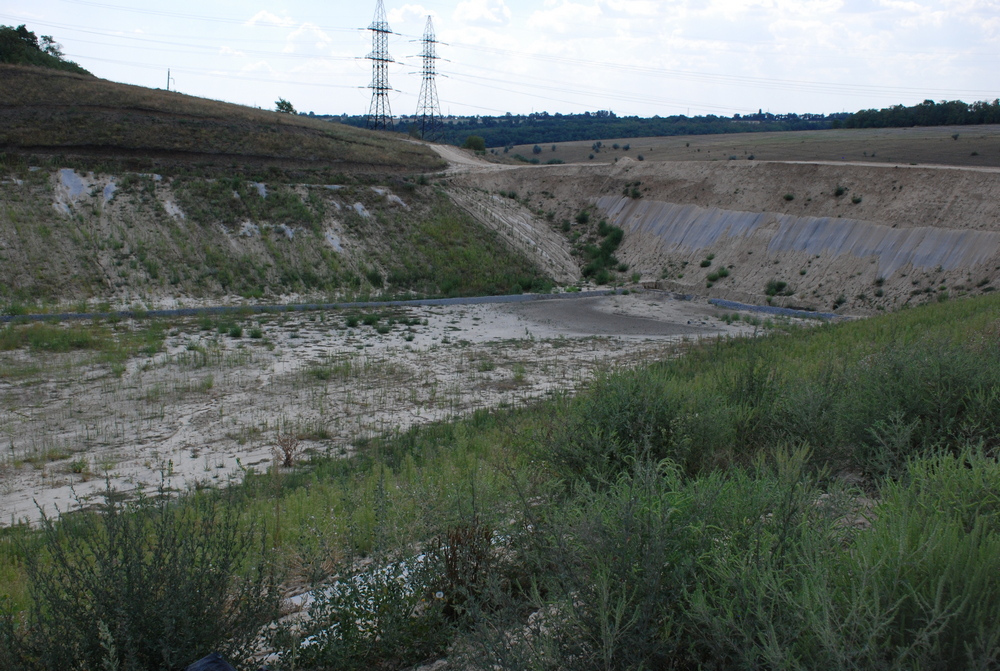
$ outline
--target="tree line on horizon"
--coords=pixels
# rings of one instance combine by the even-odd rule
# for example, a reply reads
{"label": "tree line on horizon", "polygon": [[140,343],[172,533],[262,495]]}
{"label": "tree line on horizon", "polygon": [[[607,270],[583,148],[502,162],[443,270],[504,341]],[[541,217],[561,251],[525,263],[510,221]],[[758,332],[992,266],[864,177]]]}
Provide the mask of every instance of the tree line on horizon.
{"label": "tree line on horizon", "polygon": [[[579,114],[551,114],[544,112],[527,115],[479,116],[450,119],[441,125],[435,136],[428,139],[447,144],[462,145],[471,134],[483,138],[486,147],[512,147],[516,145],[541,144],[602,139],[831,129],[1000,124],[1000,99],[972,102],[926,100],[914,106],[897,105],[882,109],[867,109],[852,113],[816,114],[775,114],[760,112],[753,115],[722,117],[712,115],[689,117],[682,115],[646,118],[634,116],[620,117],[609,111],[587,112]],[[417,117],[403,117],[396,124],[395,131],[419,136]],[[347,125],[366,127],[367,116],[344,116],[332,117]]]}
{"label": "tree line on horizon", "polygon": [[[573,114],[551,114],[544,112],[522,115],[483,116],[454,118],[442,123],[434,136],[426,138],[446,144],[461,145],[471,134],[482,137],[487,147],[512,147],[516,145],[591,140],[599,138],[620,138],[798,130],[813,130],[829,128],[833,119],[847,115],[790,114],[778,115],[763,112],[747,116],[721,117],[713,115],[689,117],[682,115],[659,117],[617,116],[611,111],[602,111]],[[395,128],[397,132],[419,135],[419,117],[405,117],[397,121]],[[345,124],[364,128],[367,124],[367,117],[363,115],[351,116],[334,117]]]}
{"label": "tree line on horizon", "polygon": [[965,125],[1000,124],[1000,99],[967,103],[960,100],[935,102],[929,99],[913,106],[896,105],[878,110],[874,109],[862,110],[851,115],[841,122],[834,120],[833,128],[866,128]]}

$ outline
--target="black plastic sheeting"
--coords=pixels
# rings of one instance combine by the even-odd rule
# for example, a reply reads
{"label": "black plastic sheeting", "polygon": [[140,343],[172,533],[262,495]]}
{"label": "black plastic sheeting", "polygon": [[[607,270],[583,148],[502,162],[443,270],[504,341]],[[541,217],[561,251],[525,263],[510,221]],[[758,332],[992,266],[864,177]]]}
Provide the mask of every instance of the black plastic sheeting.
{"label": "black plastic sheeting", "polygon": [[764,305],[766,306],[744,304],[738,302],[720,299],[709,299],[709,303],[725,309],[748,311],[775,315],[805,318],[833,319],[845,317],[832,313],[827,313]]}
{"label": "black plastic sheeting", "polygon": [[22,315],[0,315],[0,323],[16,321],[52,321],[127,318],[150,318],[188,316],[305,311],[351,309],[367,309],[387,307],[463,305],[517,303],[541,300],[553,300],[592,297],[614,294],[617,290],[594,290],[553,294],[528,294],[474,297],[329,303],[316,303],[269,305],[225,306],[142,311],[128,310],[111,312],[30,314]]}

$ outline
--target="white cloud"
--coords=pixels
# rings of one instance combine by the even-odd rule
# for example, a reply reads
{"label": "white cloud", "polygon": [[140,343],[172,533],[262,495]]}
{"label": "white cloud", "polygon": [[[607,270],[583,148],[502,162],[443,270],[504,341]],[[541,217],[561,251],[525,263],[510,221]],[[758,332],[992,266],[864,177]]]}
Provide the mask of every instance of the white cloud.
{"label": "white cloud", "polygon": [[295,21],[288,17],[280,17],[265,10],[261,10],[244,24],[250,26],[260,25],[286,27],[290,27],[295,25]]}
{"label": "white cloud", "polygon": [[649,17],[656,16],[659,12],[659,4],[650,0],[601,0],[598,4],[602,7],[603,13],[609,16],[618,17]]}
{"label": "white cloud", "polygon": [[560,4],[546,3],[546,9],[534,12],[529,19],[528,26],[533,29],[566,33],[578,26],[597,27],[601,21],[602,9],[596,4],[579,4],[563,0]]}
{"label": "white cloud", "polygon": [[459,3],[454,13],[454,20],[470,25],[490,27],[506,26],[510,23],[512,14],[510,9],[503,0],[466,0]]}
{"label": "white cloud", "polygon": [[332,38],[318,26],[312,23],[304,23],[297,28],[288,35],[286,44],[283,50],[286,53],[293,53],[297,51],[296,46],[300,43],[307,48],[310,44],[318,50],[324,49],[333,42]]}
{"label": "white cloud", "polygon": [[230,55],[234,56],[243,57],[246,55],[244,52],[233,49],[227,46],[220,47],[219,53],[225,55]]}
{"label": "white cloud", "polygon": [[428,15],[437,18],[437,14],[434,10],[430,10],[419,4],[406,4],[399,8],[395,8],[388,11],[387,18],[391,26],[397,24],[417,23],[423,25]]}
{"label": "white cloud", "polygon": [[249,73],[250,72],[261,72],[274,73],[275,71],[267,61],[259,61],[247,65],[241,68],[241,72]]}

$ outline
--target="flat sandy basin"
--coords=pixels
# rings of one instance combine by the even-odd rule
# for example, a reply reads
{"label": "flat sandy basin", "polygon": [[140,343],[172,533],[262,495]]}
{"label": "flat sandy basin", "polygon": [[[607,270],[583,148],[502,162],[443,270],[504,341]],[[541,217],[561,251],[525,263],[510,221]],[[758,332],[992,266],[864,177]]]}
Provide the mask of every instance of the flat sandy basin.
{"label": "flat sandy basin", "polygon": [[[382,309],[378,324],[348,326],[349,311],[256,315],[241,320],[244,336],[235,339],[192,318],[171,321],[162,353],[129,359],[123,371],[90,362],[81,354],[53,355],[19,351],[0,354],[0,456],[0,510],[3,523],[39,517],[39,505],[49,514],[72,507],[75,495],[84,497],[103,487],[107,478],[120,490],[158,486],[164,478],[170,487],[215,486],[241,477],[244,469],[269,467],[278,435],[296,435],[304,455],[349,455],[358,440],[422,423],[462,416],[482,408],[518,405],[555,393],[571,392],[597,373],[674,355],[696,339],[754,332],[743,320],[727,325],[720,310],[704,302],[680,300],[659,292],[514,304]],[[253,327],[261,328],[261,338],[247,336]]]}

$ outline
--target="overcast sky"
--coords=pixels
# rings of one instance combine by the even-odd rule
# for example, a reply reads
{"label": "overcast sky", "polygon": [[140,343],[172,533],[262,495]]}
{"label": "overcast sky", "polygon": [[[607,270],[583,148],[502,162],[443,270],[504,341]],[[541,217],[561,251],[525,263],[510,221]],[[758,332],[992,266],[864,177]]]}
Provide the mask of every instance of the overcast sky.
{"label": "overcast sky", "polygon": [[[1000,0],[476,0],[407,2],[385,1],[392,36],[390,42],[393,114],[415,114],[420,84],[419,40],[428,15],[432,16],[440,43],[437,86],[443,112],[460,115],[611,110],[620,115],[731,114],[758,111],[824,113],[933,100],[992,100],[1000,95]],[[376,0],[333,1],[175,0],[156,4],[131,0],[5,0],[0,9],[0,24],[25,24],[37,34],[53,35],[70,58],[101,78],[150,87],[166,88],[168,67],[173,77],[170,87],[185,93],[268,108],[281,96],[302,112],[365,114],[370,102],[371,63],[362,58],[371,51],[371,34],[363,30],[372,22]]]}

